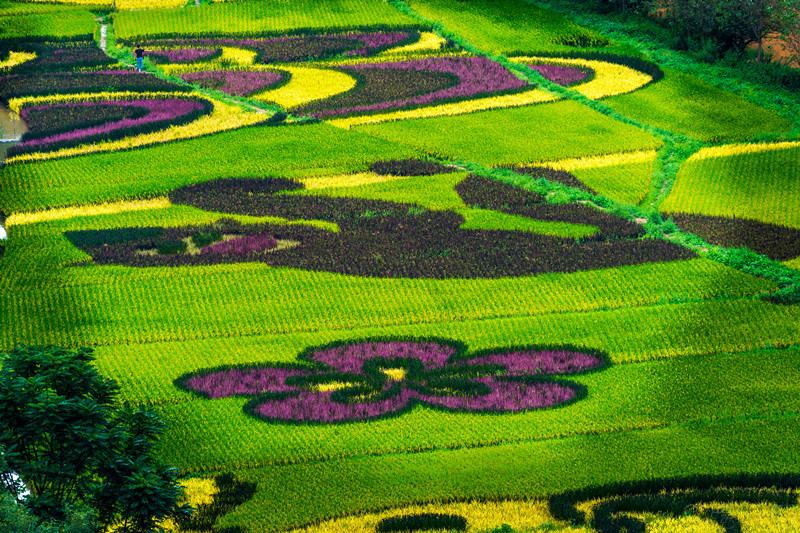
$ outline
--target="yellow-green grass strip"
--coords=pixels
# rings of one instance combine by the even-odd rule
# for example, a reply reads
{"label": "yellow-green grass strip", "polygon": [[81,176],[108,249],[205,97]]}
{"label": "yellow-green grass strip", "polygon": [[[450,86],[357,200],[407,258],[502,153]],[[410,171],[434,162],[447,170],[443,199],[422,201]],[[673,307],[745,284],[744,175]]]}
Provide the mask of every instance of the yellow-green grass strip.
{"label": "yellow-green grass strip", "polygon": [[504,95],[473,99],[461,102],[457,102],[423,107],[386,113],[356,116],[330,120],[329,123],[340,128],[349,129],[353,127],[400,120],[430,118],[435,117],[462,115],[486,110],[508,108],[555,101],[557,97],[540,89],[532,89],[527,91]]}
{"label": "yellow-green grass strip", "polygon": [[620,165],[652,162],[657,156],[657,151],[653,150],[641,150],[635,151],[567,159],[531,164],[528,166],[545,166],[559,170],[563,170],[569,172],[585,169],[594,169],[618,166]]}
{"label": "yellow-green grass strip", "polygon": [[80,217],[86,217],[118,214],[133,211],[164,209],[171,206],[169,199],[165,197],[152,198],[154,199],[124,201],[100,204],[68,207],[49,210],[13,214],[8,217],[7,222],[8,227],[61,220]]}
{"label": "yellow-green grass strip", "polygon": [[151,9],[180,8],[186,5],[186,0],[25,0],[31,2],[52,3],[88,7],[98,7],[109,8],[113,6],[117,9],[121,10],[136,9]]}
{"label": "yellow-green grass strip", "polygon": [[365,0],[272,0],[268,1],[221,2],[205,5],[200,9],[167,9],[131,10],[117,13],[114,19],[118,39],[133,39],[146,36],[179,34],[184,36],[232,34],[257,35],[289,33],[300,30],[314,30],[337,31],[359,28],[415,25],[415,21],[399,12],[383,1]]}
{"label": "yellow-green grass strip", "polygon": [[371,172],[360,172],[360,173],[304,178],[298,179],[303,183],[306,190],[343,188],[356,187],[411,178],[407,176],[402,176],[382,175]]}
{"label": "yellow-green grass strip", "polygon": [[628,152],[531,164],[527,166],[544,166],[572,173],[589,187],[598,193],[611,199],[628,205],[638,205],[646,196],[649,190],[658,153],[654,149]]}
{"label": "yellow-green grass strip", "polygon": [[708,159],[729,157],[739,155],[753,154],[767,152],[800,148],[800,141],[784,141],[786,142],[763,143],[752,143],[732,144],[702,148],[687,161],[690,162]]}
{"label": "yellow-green grass strip", "polygon": [[443,159],[475,162],[487,165],[532,163],[656,149],[663,144],[660,140],[641,129],[619,122],[574,101],[561,101],[553,103],[489,110],[477,113],[397,121],[359,126],[357,130],[397,143],[408,145]]}
{"label": "yellow-green grass strip", "polygon": [[48,235],[54,231],[50,223],[60,223],[57,227],[62,230],[93,229],[112,229],[120,227],[177,227],[210,224],[222,218],[229,218],[244,224],[303,225],[334,232],[341,230],[336,223],[322,220],[295,220],[271,216],[251,216],[207,211],[192,207],[172,204],[167,197],[159,197],[151,199],[134,200],[100,204],[92,204],[23,213],[15,213],[8,217],[6,226],[14,234],[19,226],[27,225],[42,224],[40,228],[32,228],[27,231],[27,235]]}
{"label": "yellow-green grass strip", "polygon": [[776,149],[767,149],[768,145],[747,145],[733,148],[728,147],[712,148],[703,155],[691,158],[681,169],[670,194],[661,206],[661,210],[666,213],[687,213],[751,219],[800,229],[800,143],[783,143]]}

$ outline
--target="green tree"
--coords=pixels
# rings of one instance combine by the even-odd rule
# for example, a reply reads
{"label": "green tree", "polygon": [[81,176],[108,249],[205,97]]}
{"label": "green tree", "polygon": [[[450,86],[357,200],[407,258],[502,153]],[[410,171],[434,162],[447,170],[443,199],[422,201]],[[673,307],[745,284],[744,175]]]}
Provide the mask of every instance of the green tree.
{"label": "green tree", "polygon": [[780,33],[792,11],[792,5],[797,3],[791,0],[718,0],[719,4],[717,8],[717,30],[723,50],[743,51],[750,44],[758,44],[758,54],[757,58],[759,62],[764,60],[763,42],[769,34]]}
{"label": "green tree", "polygon": [[181,493],[177,480],[177,471],[158,462],[152,455],[153,446],[163,427],[156,416],[143,410],[116,405],[117,383],[100,375],[92,364],[93,356],[91,349],[70,350],[52,347],[46,348],[22,347],[0,356],[0,446],[5,449],[5,468],[0,470],[0,481],[14,496],[20,496],[21,486],[13,486],[11,472],[17,473],[29,493],[24,499],[25,506],[42,521],[65,521],[71,509],[82,507],[95,509],[101,526],[118,525],[123,532],[140,533],[154,531],[158,520],[171,516],[183,516],[189,509],[178,504]]}

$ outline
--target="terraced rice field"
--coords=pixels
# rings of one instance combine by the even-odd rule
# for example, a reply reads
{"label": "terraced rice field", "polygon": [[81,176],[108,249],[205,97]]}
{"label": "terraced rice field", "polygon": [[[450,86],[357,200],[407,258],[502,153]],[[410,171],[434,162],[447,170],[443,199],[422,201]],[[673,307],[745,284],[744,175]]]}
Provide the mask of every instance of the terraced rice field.
{"label": "terraced rice field", "polygon": [[[150,407],[167,422],[158,455],[181,470],[190,503],[210,509],[216,500],[230,502],[205,531],[387,532],[392,531],[797,531],[800,527],[800,463],[795,449],[800,427],[800,120],[753,95],[660,63],[635,43],[612,38],[532,1],[352,0],[116,1],[63,0],[57,3],[0,1],[0,101],[24,120],[28,130],[0,167],[0,204],[8,235],[0,261],[0,349],[26,344],[94,347],[97,369],[120,384],[121,400]],[[139,44],[147,51],[143,73],[134,71],[131,50]],[[107,50],[97,47],[102,23]]]}

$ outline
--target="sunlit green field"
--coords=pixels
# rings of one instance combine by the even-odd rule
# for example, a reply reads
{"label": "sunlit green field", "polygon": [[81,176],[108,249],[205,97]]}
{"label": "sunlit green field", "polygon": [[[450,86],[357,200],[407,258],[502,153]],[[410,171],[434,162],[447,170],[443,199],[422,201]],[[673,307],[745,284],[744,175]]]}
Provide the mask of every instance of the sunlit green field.
{"label": "sunlit green field", "polygon": [[[8,234],[0,264],[0,343],[4,351],[23,344],[94,347],[97,369],[120,384],[120,400],[152,408],[167,423],[158,454],[187,478],[229,473],[257,486],[252,498],[221,515],[212,531],[500,531],[610,531],[598,525],[609,500],[646,531],[719,531],[720,508],[746,531],[794,531],[799,527],[797,438],[800,434],[800,178],[799,117],[719,81],[660,64],[635,42],[604,35],[533,1],[241,0],[114,11],[83,3],[0,2],[0,98],[32,128],[0,168],[0,205]],[[144,73],[134,80],[112,72],[132,68],[131,46],[142,42],[148,51]],[[548,55],[540,64],[511,63],[509,57]],[[32,99],[26,93],[51,82],[51,93]],[[49,113],[48,131],[36,121],[38,105]],[[108,57],[96,55],[103,23]],[[577,518],[570,505],[596,511]],[[152,106],[152,121],[133,107]]]}

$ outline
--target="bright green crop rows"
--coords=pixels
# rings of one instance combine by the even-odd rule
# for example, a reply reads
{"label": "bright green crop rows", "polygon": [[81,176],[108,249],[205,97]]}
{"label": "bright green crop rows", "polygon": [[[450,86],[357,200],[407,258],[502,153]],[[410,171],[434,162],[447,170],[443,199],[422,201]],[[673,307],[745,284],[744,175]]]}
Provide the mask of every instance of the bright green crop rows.
{"label": "bright green crop rows", "polygon": [[536,162],[654,148],[660,146],[660,141],[646,132],[616,121],[574,102],[568,101],[519,108],[496,110],[457,116],[399,121],[361,127],[357,130],[388,140],[407,145],[442,157],[490,164]]}
{"label": "bright green crop rows", "polygon": [[0,16],[15,16],[31,14],[37,14],[50,13],[60,11],[80,10],[81,8],[63,4],[48,3],[40,2],[22,2],[14,0],[0,0]]}
{"label": "bright green crop rows", "polygon": [[655,156],[652,161],[641,163],[632,163],[596,168],[577,169],[571,172],[586,185],[599,194],[624,204],[639,204],[647,195],[653,175]]}
{"label": "bright green crop rows", "polygon": [[[745,354],[684,358],[638,364],[616,365],[602,371],[574,378],[587,387],[588,397],[567,408],[542,410],[503,416],[440,411],[421,406],[399,416],[373,422],[338,425],[309,425],[271,424],[255,420],[243,412],[244,398],[234,398],[210,401],[183,394],[179,402],[159,406],[158,410],[175,428],[167,434],[163,454],[181,468],[207,470],[230,470],[250,465],[287,464],[340,458],[458,448],[465,444],[472,447],[561,438],[577,435],[614,432],[657,427],[693,420],[762,415],[777,412],[800,412],[800,351],[780,350]],[[492,347],[478,344],[477,349]]]}
{"label": "bright green crop rows", "polygon": [[754,105],[741,97],[715,87],[689,75],[667,69],[663,80],[630,94],[609,98],[606,103],[621,114],[650,125],[706,141],[725,141],[744,140],[769,134],[787,133],[791,128],[791,123],[773,112]]}
{"label": "bright green crop rows", "polygon": [[11,165],[0,169],[0,202],[8,213],[36,210],[59,206],[100,202],[159,195],[186,184],[224,177],[294,176],[301,175],[336,174],[365,169],[372,160],[413,157],[412,150],[355,132],[343,131],[324,124],[287,127],[252,127],[191,140],[120,152],[91,155],[32,164]]}
{"label": "bright green crop rows", "polygon": [[356,27],[412,25],[414,22],[381,0],[327,0],[323,2],[316,0],[257,0],[219,3],[204,6],[200,9],[160,9],[122,12],[115,15],[116,36],[121,39],[133,39],[137,37],[170,34],[182,35],[235,34],[259,34],[314,29],[344,29]]}
{"label": "bright green crop rows", "polygon": [[[0,265],[12,265],[4,279],[10,290],[0,295],[3,306],[13,306],[15,311],[1,317],[7,342],[36,341],[77,345],[197,339],[242,334],[275,334],[293,331],[342,330],[425,322],[445,323],[449,321],[586,310],[769,292],[773,284],[703,261],[647,265],[564,275],[556,274],[516,279],[480,280],[386,280],[273,268],[258,264],[181,268],[66,267],[68,263],[87,259],[59,235],[23,238],[24,232],[12,227],[12,240]],[[769,314],[792,317],[792,308],[768,306]],[[743,343],[747,346],[745,330],[743,338],[731,338],[731,350]],[[718,317],[726,321],[737,317]]]}
{"label": "bright green crop rows", "polygon": [[[800,422],[795,414],[678,424],[662,428],[583,436],[547,441],[410,455],[402,454],[240,471],[241,477],[258,483],[259,490],[253,499],[222,519],[220,525],[249,524],[256,528],[275,530],[324,518],[418,502],[461,499],[541,496],[575,488],[646,478],[683,476],[703,473],[774,472],[795,472],[796,454],[790,443],[800,438]],[[303,487],[302,497],[298,497],[298,487]]]}
{"label": "bright green crop rows", "polygon": [[[712,143],[784,137],[793,125],[774,112],[671,66],[664,79],[629,94],[593,102],[562,91],[565,101],[452,116],[379,123],[344,130],[322,122],[276,126],[263,125],[137,149],[0,167],[0,210],[9,215],[91,204],[149,199],[136,210],[77,216],[32,223],[11,222],[0,266],[0,351],[23,343],[94,347],[100,372],[120,382],[122,401],[151,406],[168,424],[160,446],[160,457],[191,475],[229,472],[258,484],[254,498],[223,516],[216,527],[241,527],[244,533],[279,530],[337,516],[435,500],[545,496],[570,489],[623,481],[698,474],[798,471],[796,445],[800,432],[800,305],[776,304],[769,297],[793,280],[699,258],[586,271],[493,279],[388,279],[273,267],[260,262],[149,268],[97,265],[63,235],[66,231],[210,224],[225,216],[244,223],[307,224],[334,232],[339,227],[327,222],[232,216],[169,203],[162,197],[185,185],[233,177],[285,177],[305,182],[309,189],[290,193],[410,203],[425,209],[453,211],[464,218],[463,229],[518,231],[582,239],[596,234],[593,225],[536,220],[466,205],[454,188],[468,173],[383,177],[365,173],[375,161],[425,157],[465,163],[466,168],[568,160],[649,150],[652,156],[561,163],[599,195],[592,201],[641,224],[653,239],[667,226],[636,205],[666,195],[661,211],[746,217],[800,228],[800,148],[671,164]],[[528,345],[570,345],[607,354],[609,367],[571,378],[585,387],[587,396],[568,406],[510,414],[457,413],[420,406],[400,415],[370,422],[306,425],[259,421],[242,411],[247,398],[203,399],[176,387],[175,380],[184,374],[221,366],[296,362],[298,354],[316,345],[373,337],[442,337],[467,344],[470,352]],[[114,12],[111,32],[125,41],[141,36],[262,35],[299,31],[428,26],[431,21],[459,44],[471,44],[487,54],[601,52],[628,55],[658,62],[659,56],[615,33],[604,46],[600,33],[529,0],[241,0],[178,8]],[[94,15],[77,7],[0,2],[0,37],[89,35],[98,30]],[[574,198],[573,191],[495,169],[494,178],[547,192],[552,202]],[[599,46],[569,47],[568,39],[595,40]],[[686,152],[681,158],[669,152],[674,145]]]}
{"label": "bright green crop rows", "polygon": [[578,25],[556,12],[540,8],[534,4],[513,0],[471,0],[466,10],[464,3],[445,0],[412,0],[409,4],[423,16],[441,23],[448,29],[460,35],[473,44],[492,53],[555,51],[574,51],[580,48],[558,43],[560,38],[579,35],[602,40],[602,36]]}
{"label": "bright green crop rows", "polygon": [[83,37],[91,37],[95,28],[95,17],[91,12],[81,9],[67,8],[55,10],[38,10],[32,9],[30,14],[20,14],[13,8],[9,13],[1,12],[10,16],[0,16],[0,40],[7,39],[20,39],[28,37],[40,38],[49,36],[66,38]]}
{"label": "bright green crop rows", "polygon": [[746,218],[793,227],[800,229],[800,148],[793,148],[749,154],[744,154],[690,161],[682,168],[670,195],[661,206],[663,212],[695,213],[709,215]]}
{"label": "bright green crop rows", "polygon": [[584,224],[535,220],[520,216],[494,211],[468,207],[452,188],[466,177],[466,173],[454,173],[435,177],[425,177],[407,178],[356,187],[328,188],[318,192],[317,194],[336,197],[354,197],[414,204],[432,210],[453,210],[465,218],[464,229],[475,229],[524,231],[549,235],[577,238],[588,237],[596,233],[597,228]]}

